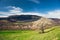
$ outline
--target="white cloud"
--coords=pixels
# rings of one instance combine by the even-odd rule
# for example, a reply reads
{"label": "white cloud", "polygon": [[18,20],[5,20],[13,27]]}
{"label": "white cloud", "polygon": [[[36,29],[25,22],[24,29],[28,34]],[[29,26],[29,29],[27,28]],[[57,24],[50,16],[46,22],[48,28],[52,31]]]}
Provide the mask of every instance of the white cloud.
{"label": "white cloud", "polygon": [[31,13],[25,13],[28,14],[35,15],[42,16],[48,18],[59,18],[60,20],[60,10],[54,10],[52,11],[48,11],[47,14],[40,13],[36,13],[32,12],[33,13],[29,12]]}
{"label": "white cloud", "polygon": [[10,12],[8,13],[16,14],[20,13],[24,10],[18,7],[12,6],[11,6],[6,7],[12,9],[8,11]]}
{"label": "white cloud", "polygon": [[24,10],[18,7],[13,6],[10,6],[6,8],[13,8],[8,10],[10,11],[6,12],[0,12],[0,17],[7,17],[11,15],[23,15],[21,14],[26,15],[35,15],[42,16],[48,18],[60,18],[60,10],[48,11],[47,14],[40,13],[32,12],[21,12]]}
{"label": "white cloud", "polygon": [[12,13],[18,13],[22,12],[23,9],[22,9],[18,7],[13,7],[12,6],[13,10],[8,10]]}
{"label": "white cloud", "polygon": [[38,0],[29,0],[35,3],[39,4],[41,2]]}
{"label": "white cloud", "polygon": [[9,11],[7,12],[1,12],[0,10],[0,15],[1,13],[0,17],[7,17],[11,15],[17,15],[23,12],[21,11],[24,10],[18,7],[12,6],[7,6],[9,7],[5,7],[9,9]]}
{"label": "white cloud", "polygon": [[45,14],[45,17],[52,18],[60,18],[60,10],[56,10],[48,12],[48,14]]}
{"label": "white cloud", "polygon": [[7,17],[11,15],[23,15],[21,14],[26,15],[39,15],[39,13],[31,12],[25,12],[27,13],[21,12],[24,10],[18,7],[12,6],[7,6],[9,7],[5,7],[9,9],[9,11],[7,12],[0,12],[1,16],[0,14],[0,17]]}

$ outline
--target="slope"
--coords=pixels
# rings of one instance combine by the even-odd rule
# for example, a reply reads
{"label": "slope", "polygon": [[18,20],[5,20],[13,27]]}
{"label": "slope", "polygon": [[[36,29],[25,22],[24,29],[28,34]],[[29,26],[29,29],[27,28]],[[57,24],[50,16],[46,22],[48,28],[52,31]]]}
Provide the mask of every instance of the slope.
{"label": "slope", "polygon": [[44,31],[47,33],[42,34],[38,33],[41,31],[36,30],[38,31],[25,30],[21,31],[23,30],[15,30],[11,31],[13,30],[8,30],[0,31],[0,40],[60,40],[60,27],[56,26],[58,27],[51,28]]}

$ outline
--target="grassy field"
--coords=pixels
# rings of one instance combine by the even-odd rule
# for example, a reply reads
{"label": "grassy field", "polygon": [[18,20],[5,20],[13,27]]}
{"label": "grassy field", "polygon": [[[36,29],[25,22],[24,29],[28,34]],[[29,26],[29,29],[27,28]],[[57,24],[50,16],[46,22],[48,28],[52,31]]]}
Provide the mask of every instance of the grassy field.
{"label": "grassy field", "polygon": [[26,30],[20,31],[22,30],[12,30],[14,31],[11,30],[7,31],[9,30],[0,31],[0,40],[60,40],[60,28],[59,27],[55,27],[50,29],[45,30],[45,34],[44,32],[43,34],[38,32],[41,32],[37,30],[37,31]]}

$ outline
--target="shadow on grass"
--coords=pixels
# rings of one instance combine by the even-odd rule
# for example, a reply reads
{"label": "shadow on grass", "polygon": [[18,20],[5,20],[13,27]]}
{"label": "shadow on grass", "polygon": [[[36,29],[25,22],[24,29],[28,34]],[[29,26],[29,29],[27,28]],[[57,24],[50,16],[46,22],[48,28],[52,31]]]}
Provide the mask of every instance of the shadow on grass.
{"label": "shadow on grass", "polygon": [[52,29],[51,29],[45,32],[46,33],[50,32],[56,29],[54,28]]}
{"label": "shadow on grass", "polygon": [[38,33],[42,34],[50,32],[56,29],[54,28],[47,31],[44,31],[44,33],[40,32]]}

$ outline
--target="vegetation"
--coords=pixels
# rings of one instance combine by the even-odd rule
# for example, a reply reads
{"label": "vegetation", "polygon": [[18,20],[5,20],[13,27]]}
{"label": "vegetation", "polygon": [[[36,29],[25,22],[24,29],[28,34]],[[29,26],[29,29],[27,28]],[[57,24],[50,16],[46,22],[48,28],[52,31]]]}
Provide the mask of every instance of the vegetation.
{"label": "vegetation", "polygon": [[34,31],[30,30],[12,30],[14,31],[10,30],[4,30],[0,31],[0,40],[60,40],[60,27],[59,26],[49,29],[45,30],[45,33],[41,34],[40,32],[39,34],[40,30],[38,31],[39,30]]}
{"label": "vegetation", "polygon": [[[47,18],[42,17],[33,15],[16,15],[14,16],[10,16],[7,18],[0,18],[0,40],[60,40],[60,27],[58,26],[55,25],[60,25],[60,21],[59,23],[60,19],[56,19],[52,20]],[[56,27],[55,28],[55,26],[56,26]],[[52,27],[53,27],[53,28],[52,29]]]}

